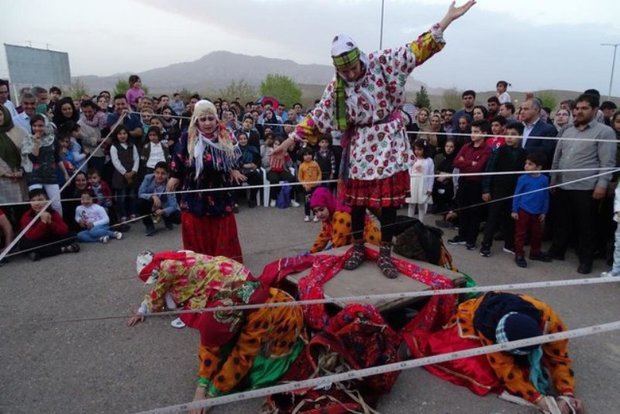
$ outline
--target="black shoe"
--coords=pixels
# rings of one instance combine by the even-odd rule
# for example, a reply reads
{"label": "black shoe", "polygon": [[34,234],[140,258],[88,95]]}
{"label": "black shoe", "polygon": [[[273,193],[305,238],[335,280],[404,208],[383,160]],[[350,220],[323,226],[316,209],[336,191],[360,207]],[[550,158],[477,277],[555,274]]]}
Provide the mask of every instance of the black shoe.
{"label": "black shoe", "polygon": [[475,250],[476,248],[476,244],[474,243],[466,243],[466,246],[467,250]]}
{"label": "black shoe", "polygon": [[248,201],[248,207],[251,208],[255,208],[257,205],[256,201],[253,199]]}
{"label": "black shoe", "polygon": [[147,226],[146,229],[145,234],[148,238],[148,236],[153,236],[156,232],[156,228],[155,230],[154,226]]}
{"label": "black shoe", "polygon": [[581,274],[588,274],[592,272],[592,264],[580,263],[577,269],[577,272]]}
{"label": "black shoe", "polygon": [[466,241],[458,236],[456,236],[451,239],[448,240],[448,244],[453,245],[465,245],[467,244]]}
{"label": "black shoe", "polygon": [[33,251],[33,252],[28,253],[28,257],[29,257],[31,261],[36,261],[40,260],[40,254],[36,252]]}
{"label": "black shoe", "polygon": [[550,262],[552,261],[552,257],[548,256],[547,254],[541,253],[539,254],[534,254],[536,255],[531,254],[529,255],[529,259],[535,261]]}
{"label": "black shoe", "polygon": [[480,250],[480,255],[483,257],[489,257],[491,254],[490,248],[485,246],[482,246]]}
{"label": "black shoe", "polygon": [[516,256],[515,259],[515,263],[516,263],[518,267],[525,268],[527,267],[527,263],[524,257],[522,256]]}

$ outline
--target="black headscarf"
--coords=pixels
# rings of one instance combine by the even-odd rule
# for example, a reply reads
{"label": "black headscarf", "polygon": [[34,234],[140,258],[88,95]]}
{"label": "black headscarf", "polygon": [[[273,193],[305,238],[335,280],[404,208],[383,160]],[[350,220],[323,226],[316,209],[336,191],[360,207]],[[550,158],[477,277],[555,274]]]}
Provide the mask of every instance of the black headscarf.
{"label": "black headscarf", "polygon": [[[53,121],[59,131],[63,130],[63,127],[71,120],[74,124],[78,122],[79,118],[79,111],[76,107],[72,98],[70,97],[62,97],[56,104],[53,117]],[[73,108],[73,115],[69,118],[64,116],[62,113],[62,105],[69,103]]]}

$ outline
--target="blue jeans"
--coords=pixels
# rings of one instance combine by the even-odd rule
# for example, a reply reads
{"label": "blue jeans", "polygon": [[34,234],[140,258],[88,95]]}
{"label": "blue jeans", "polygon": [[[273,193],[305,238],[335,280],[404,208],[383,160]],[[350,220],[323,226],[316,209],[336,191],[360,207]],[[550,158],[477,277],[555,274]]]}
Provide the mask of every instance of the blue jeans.
{"label": "blue jeans", "polygon": [[112,237],[114,236],[114,232],[109,230],[109,225],[99,225],[87,230],[80,231],[77,235],[78,240],[81,242],[98,242],[101,237],[107,236]]}
{"label": "blue jeans", "polygon": [[613,262],[613,266],[611,270],[611,273],[615,276],[619,276],[620,274],[620,224],[619,222],[615,233],[615,244]]}

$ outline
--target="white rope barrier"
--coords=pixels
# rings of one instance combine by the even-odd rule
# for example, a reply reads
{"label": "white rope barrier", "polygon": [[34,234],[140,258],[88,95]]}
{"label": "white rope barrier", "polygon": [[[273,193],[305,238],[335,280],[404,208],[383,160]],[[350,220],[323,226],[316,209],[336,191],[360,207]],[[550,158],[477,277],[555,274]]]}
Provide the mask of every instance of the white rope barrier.
{"label": "white rope barrier", "polygon": [[519,348],[581,337],[596,334],[615,331],[620,329],[620,321],[607,323],[515,341],[513,341],[466,350],[442,354],[367,368],[305,380],[273,386],[261,389],[236,393],[193,402],[154,409],[140,412],[139,414],[165,414],[182,413],[196,409],[218,406],[252,399],[265,397],[275,394],[289,392],[306,388],[327,389],[335,383],[364,378],[370,376],[446,362],[469,357],[485,355],[497,352],[503,352]]}
{"label": "white rope barrier", "polygon": [[[475,293],[481,293],[493,291],[510,291],[526,289],[547,288],[620,283],[620,277],[604,277],[535,282],[481,286],[466,288],[434,289],[429,290],[352,296],[283,302],[229,306],[221,306],[190,310],[180,310],[150,313],[144,316],[151,317],[163,317],[212,312],[246,310],[252,310],[268,308],[330,304],[344,305],[353,303],[368,302],[384,299],[389,300],[421,298],[444,295]],[[107,316],[46,321],[33,321],[25,325],[81,322],[116,319],[125,319],[129,315],[110,315]]]}

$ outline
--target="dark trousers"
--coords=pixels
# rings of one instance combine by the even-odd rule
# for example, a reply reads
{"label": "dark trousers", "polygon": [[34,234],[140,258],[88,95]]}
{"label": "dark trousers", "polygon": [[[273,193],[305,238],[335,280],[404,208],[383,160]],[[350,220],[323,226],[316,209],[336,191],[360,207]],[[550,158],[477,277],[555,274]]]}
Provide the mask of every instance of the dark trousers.
{"label": "dark trousers", "polygon": [[[243,171],[243,173],[247,178],[247,184],[250,186],[258,186],[264,183],[263,182],[262,173],[258,170],[253,170],[249,171]],[[256,200],[256,195],[259,189],[258,187],[254,188],[250,188],[250,200]]]}
{"label": "dark trousers", "polygon": [[556,206],[551,253],[558,255],[564,255],[566,251],[572,236],[576,235],[578,240],[577,251],[580,263],[588,265],[592,264],[594,256],[595,242],[595,236],[594,218],[596,202],[592,197],[593,190],[566,190],[558,189],[556,192]]}
{"label": "dark trousers", "polygon": [[[381,232],[382,242],[387,242],[391,243],[396,230],[396,223],[397,209],[394,207],[383,207],[379,218],[381,225]],[[364,206],[354,206],[351,211],[352,227],[353,240],[363,240],[366,209]]]}
{"label": "dark trousers", "polygon": [[[490,248],[492,245],[494,236],[497,230],[501,229],[505,247],[512,249],[514,242],[514,223],[511,215],[512,199],[499,201],[495,201],[492,199],[488,206],[488,215],[482,244],[486,247]],[[499,199],[505,197],[501,195],[497,195],[495,198]]]}
{"label": "dark trousers", "polygon": [[541,250],[543,231],[543,225],[540,220],[540,214],[531,214],[519,208],[518,215],[518,219],[516,223],[515,239],[514,244],[516,256],[524,256],[524,247],[526,238],[529,234],[530,246],[530,255],[537,255],[541,254]]}
{"label": "dark trousers", "polygon": [[[295,176],[286,169],[280,172],[275,172],[270,170],[267,174],[267,178],[271,185],[277,184],[281,181],[292,183],[297,182]],[[271,200],[276,200],[282,186],[275,186],[271,187],[270,196]],[[293,187],[291,193],[291,197],[295,199],[295,187]]]}
{"label": "dark trousers", "polygon": [[63,237],[55,236],[49,236],[36,240],[32,240],[24,238],[20,241],[20,247],[22,251],[33,251],[37,253],[42,257],[49,257],[61,254],[62,252],[62,247],[68,246],[75,242],[76,242],[75,235],[71,233]]}
{"label": "dark trousers", "polygon": [[[153,202],[152,198],[144,199],[140,198],[138,203],[139,215],[146,215],[142,220],[143,224],[147,227],[151,227],[154,225],[153,220],[151,214],[153,211]],[[167,216],[165,214],[161,217],[165,223],[181,224],[181,219],[180,212],[178,210]]]}
{"label": "dark trousers", "polygon": [[304,211],[306,216],[308,216],[311,214],[310,201],[312,195],[314,191],[314,190],[319,187],[314,187],[307,191],[304,188]]}
{"label": "dark trousers", "polygon": [[481,181],[476,181],[460,179],[457,193],[459,212],[459,237],[464,240],[469,244],[475,244],[477,239],[484,209],[481,204],[482,202],[482,185]]}

